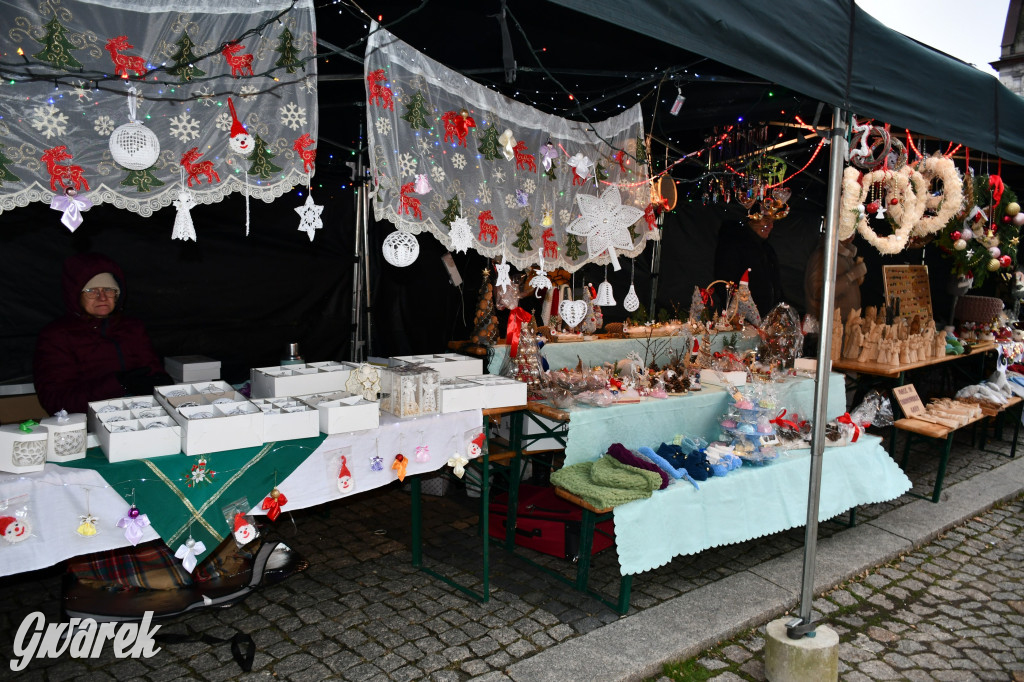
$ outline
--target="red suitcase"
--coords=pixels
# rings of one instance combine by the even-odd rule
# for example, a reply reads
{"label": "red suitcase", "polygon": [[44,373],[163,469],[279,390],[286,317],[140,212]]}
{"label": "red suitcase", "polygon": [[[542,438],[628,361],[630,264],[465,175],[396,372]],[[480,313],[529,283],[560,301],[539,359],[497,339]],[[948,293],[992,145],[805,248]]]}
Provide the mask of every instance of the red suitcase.
{"label": "red suitcase", "polygon": [[[557,496],[553,487],[520,484],[515,539],[516,544],[549,555],[574,561],[578,560],[580,532],[583,509]],[[495,496],[490,505],[489,520],[489,533],[492,538],[504,539],[506,535],[506,524],[508,509],[508,496],[506,492]],[[614,521],[610,519],[596,524],[592,555],[614,545]]]}

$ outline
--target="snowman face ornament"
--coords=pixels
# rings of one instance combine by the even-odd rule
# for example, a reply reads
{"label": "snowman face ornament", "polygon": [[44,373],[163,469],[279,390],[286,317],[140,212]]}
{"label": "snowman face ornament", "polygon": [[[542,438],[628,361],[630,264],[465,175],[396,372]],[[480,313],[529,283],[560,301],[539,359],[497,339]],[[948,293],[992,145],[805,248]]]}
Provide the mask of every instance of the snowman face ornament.
{"label": "snowman face ornament", "polygon": [[9,543],[14,544],[22,541],[28,538],[31,534],[31,529],[27,521],[8,516],[6,517],[0,517],[0,536]]}
{"label": "snowman face ornament", "polygon": [[232,151],[238,154],[245,155],[251,153],[254,147],[254,140],[252,136],[247,133],[233,135],[229,140],[229,146]]}
{"label": "snowman face ornament", "polygon": [[258,534],[253,524],[240,513],[236,515],[233,534],[236,541],[240,546],[244,546],[256,538]]}
{"label": "snowman face ornament", "polygon": [[352,477],[349,475],[339,477],[337,483],[339,492],[344,493],[348,493],[352,491],[354,486],[353,487]]}

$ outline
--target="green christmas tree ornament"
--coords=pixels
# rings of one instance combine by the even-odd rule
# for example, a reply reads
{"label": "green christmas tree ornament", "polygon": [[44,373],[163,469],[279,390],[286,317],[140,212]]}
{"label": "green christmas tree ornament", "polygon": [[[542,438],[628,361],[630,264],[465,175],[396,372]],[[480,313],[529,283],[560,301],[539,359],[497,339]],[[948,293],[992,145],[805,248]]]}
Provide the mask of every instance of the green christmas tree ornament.
{"label": "green christmas tree ornament", "polygon": [[574,261],[580,257],[582,252],[581,249],[582,244],[577,236],[569,232],[565,244],[565,257],[571,261]]}
{"label": "green christmas tree ornament", "polygon": [[453,221],[461,215],[461,207],[457,194],[449,200],[441,218],[441,222],[450,228]]}
{"label": "green christmas tree ornament", "polygon": [[130,170],[127,175],[120,183],[121,186],[130,187],[134,186],[138,192],[149,192],[155,187],[166,185],[151,172],[151,168],[139,170]]}
{"label": "green christmas tree ornament", "polygon": [[501,145],[499,141],[499,134],[493,126],[488,126],[482,137],[481,145],[478,147],[478,151],[483,155],[486,160],[496,160],[500,158],[504,158],[501,151]]}
{"label": "green christmas tree ornament", "polygon": [[178,77],[183,82],[190,82],[193,78],[204,76],[205,72],[196,66],[197,57],[194,52],[196,45],[189,36],[187,32],[183,32],[176,44],[179,48],[169,58],[175,63],[167,69],[167,73]]}
{"label": "green christmas tree ornament", "polygon": [[246,158],[253,163],[248,172],[256,175],[265,180],[270,179],[274,173],[280,172],[282,169],[271,162],[270,159],[276,156],[267,149],[266,142],[258,135],[256,135],[253,152]]}
{"label": "green christmas tree ornament", "polygon": [[36,40],[45,47],[39,52],[34,54],[33,57],[60,69],[66,70],[84,68],[71,54],[71,50],[79,50],[66,38],[66,28],[54,17],[45,24],[46,33],[43,40]]}
{"label": "green christmas tree ornament", "polygon": [[406,105],[407,111],[400,117],[409,123],[412,129],[429,128],[430,126],[427,120],[429,113],[424,105],[425,99],[424,95],[418,90],[410,99]]}
{"label": "green christmas tree ornament", "polygon": [[522,222],[520,228],[517,232],[517,238],[513,245],[520,253],[524,253],[528,251],[532,250],[531,242],[533,237],[531,231],[532,227],[528,218]]}
{"label": "green christmas tree ornament", "polygon": [[281,55],[275,63],[276,66],[285,68],[288,73],[295,73],[302,64],[298,57],[298,50],[294,44],[294,36],[286,26],[283,31],[274,50]]}
{"label": "green christmas tree ornament", "polygon": [[3,152],[4,145],[0,144],[0,186],[3,186],[3,181],[14,182],[21,182],[20,178],[12,173],[7,166],[13,163]]}

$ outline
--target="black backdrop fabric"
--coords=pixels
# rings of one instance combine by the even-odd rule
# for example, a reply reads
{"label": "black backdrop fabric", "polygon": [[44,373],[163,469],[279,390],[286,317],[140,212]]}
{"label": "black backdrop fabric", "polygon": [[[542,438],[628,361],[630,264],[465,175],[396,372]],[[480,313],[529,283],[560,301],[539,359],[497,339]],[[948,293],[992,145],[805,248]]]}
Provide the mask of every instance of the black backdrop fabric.
{"label": "black backdrop fabric", "polygon": [[60,213],[40,203],[0,214],[0,292],[0,381],[30,380],[35,336],[43,326],[64,313],[60,287],[62,260],[75,252],[96,251],[115,259],[125,271],[128,291],[127,310],[145,323],[159,356],[201,354],[222,360],[222,375],[231,382],[247,378],[249,367],[276,365],[289,342],[298,342],[307,359],[347,358],[350,336],[353,226],[352,190],[314,189],[314,198],[324,205],[324,227],[312,242],[298,229],[299,217],[293,210],[305,200],[294,191],[270,204],[251,200],[251,236],[245,237],[245,199],[235,194],[221,203],[192,208],[198,243],[170,240],[175,213],[173,206],[146,218],[102,204],[84,214],[84,224],[72,235],[60,222]]}

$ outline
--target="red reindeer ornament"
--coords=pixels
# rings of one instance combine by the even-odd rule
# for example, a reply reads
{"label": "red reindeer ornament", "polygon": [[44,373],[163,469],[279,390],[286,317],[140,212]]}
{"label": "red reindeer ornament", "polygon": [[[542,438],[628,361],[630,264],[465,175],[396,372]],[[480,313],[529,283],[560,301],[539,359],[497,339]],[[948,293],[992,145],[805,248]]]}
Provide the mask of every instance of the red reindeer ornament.
{"label": "red reindeer ornament", "polygon": [[213,166],[213,162],[209,160],[204,160],[196,164],[196,162],[202,154],[197,147],[193,147],[181,157],[180,163],[188,175],[187,184],[190,188],[194,181],[198,184],[202,184],[199,175],[205,175],[208,183],[219,182],[220,178]]}
{"label": "red reindeer ornament", "polygon": [[147,72],[146,61],[143,57],[131,55],[121,54],[120,50],[132,49],[134,46],[129,43],[126,36],[122,35],[108,40],[105,46],[115,66],[115,75],[125,79],[129,78],[128,71],[134,72],[136,76],[143,76]]}
{"label": "red reindeer ornament", "polygon": [[368,104],[374,104],[376,99],[378,105],[393,111],[393,95],[391,89],[387,86],[383,84],[386,80],[385,71],[381,68],[367,75],[367,79],[369,95]]}
{"label": "red reindeer ornament", "polygon": [[478,239],[481,243],[485,242],[489,242],[493,245],[497,245],[498,235],[498,230],[497,225],[493,222],[494,218],[491,210],[487,210],[479,213],[478,218],[478,226],[479,228]]}
{"label": "red reindeer ornament", "polygon": [[444,142],[457,142],[461,146],[466,147],[466,139],[470,128],[476,128],[475,121],[464,108],[461,112],[449,111],[443,114],[441,118],[445,131]]}
{"label": "red reindeer ornament", "polygon": [[316,153],[316,148],[311,147],[316,143],[307,132],[305,133],[294,142],[293,148],[299,155],[303,161],[305,173],[311,173],[314,169]]}
{"label": "red reindeer ornament", "polygon": [[39,159],[45,164],[50,177],[50,184],[51,190],[56,191],[58,183],[63,190],[69,189],[67,183],[73,183],[75,191],[89,190],[89,184],[82,174],[82,167],[70,164],[64,165],[59,165],[61,161],[70,161],[73,157],[67,150],[66,145],[60,145],[46,150]]}
{"label": "red reindeer ornament", "polygon": [[238,43],[233,43],[225,46],[222,51],[228,64],[231,68],[231,76],[237,78],[242,75],[254,76],[252,65],[254,60],[253,55],[249,53],[241,54],[237,54],[246,47]]}

